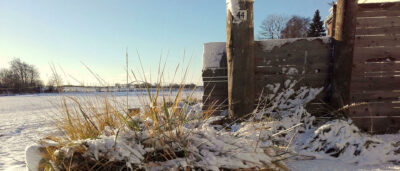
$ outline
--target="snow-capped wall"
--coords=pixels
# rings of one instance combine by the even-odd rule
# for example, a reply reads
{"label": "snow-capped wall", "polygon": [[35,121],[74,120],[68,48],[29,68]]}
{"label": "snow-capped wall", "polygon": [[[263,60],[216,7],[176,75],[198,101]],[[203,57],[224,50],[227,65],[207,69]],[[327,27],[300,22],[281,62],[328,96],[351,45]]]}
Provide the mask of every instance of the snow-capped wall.
{"label": "snow-capped wall", "polygon": [[313,37],[309,38],[299,38],[281,39],[274,39],[258,41],[263,45],[263,50],[267,51],[271,51],[272,49],[276,47],[280,47],[285,44],[290,43],[292,43],[296,41],[303,40],[313,41],[314,40],[320,40],[324,43],[327,44],[331,42],[331,38],[329,37]]}
{"label": "snow-capped wall", "polygon": [[203,70],[209,69],[218,68],[220,67],[220,63],[223,55],[226,51],[226,43],[224,42],[214,42],[212,43],[208,43],[204,44],[203,55]]}

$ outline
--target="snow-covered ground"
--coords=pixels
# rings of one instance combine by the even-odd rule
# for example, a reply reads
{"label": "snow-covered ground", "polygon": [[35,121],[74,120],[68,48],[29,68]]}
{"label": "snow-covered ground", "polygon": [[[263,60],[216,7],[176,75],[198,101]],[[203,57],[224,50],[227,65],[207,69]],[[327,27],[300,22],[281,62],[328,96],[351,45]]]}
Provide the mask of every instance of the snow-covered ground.
{"label": "snow-covered ground", "polygon": [[[7,96],[0,96],[0,170],[25,170],[25,149],[28,145],[33,144],[45,136],[55,131],[54,126],[53,119],[56,115],[58,109],[57,107],[60,97],[58,94],[37,94],[35,95]],[[139,100],[138,96],[130,92],[129,101],[130,106],[134,107],[139,105]],[[96,97],[93,95],[99,95],[100,93],[93,94],[81,93],[69,93],[64,95],[72,96],[91,97]],[[126,100],[126,93],[122,92],[113,94],[120,100]]]}
{"label": "snow-covered ground", "polygon": [[[355,128],[343,121],[334,121],[317,128],[312,128],[297,136],[294,140],[290,149],[304,155],[314,156],[318,159],[312,160],[298,160],[292,159],[285,161],[288,167],[293,170],[396,170],[400,170],[400,165],[386,164],[380,161],[387,161],[394,156],[392,155],[383,154],[395,148],[390,146],[390,142],[400,142],[400,135],[382,135],[372,137],[351,132]],[[41,95],[34,95],[16,96],[0,97],[0,170],[25,170],[25,150],[26,146],[33,144],[54,130],[52,119],[57,112],[56,102],[60,96],[53,94],[43,94]],[[237,129],[235,134],[239,135],[244,139],[250,140],[253,137],[260,138],[258,132],[262,135],[267,137],[271,133],[268,129],[262,132],[256,131],[259,124],[232,125],[233,130]],[[344,147],[345,149],[339,158],[331,157],[322,150],[318,152],[317,148],[326,140],[325,147]],[[359,149],[352,146],[348,146],[344,143],[357,144],[362,144],[369,140],[371,140],[382,143],[376,147],[367,149],[362,148],[357,157],[352,154]],[[131,106],[138,105],[138,97],[132,94],[129,99]],[[290,119],[297,118],[293,116],[276,123],[279,125],[286,123],[291,123]],[[80,96],[89,97],[92,95],[84,94],[72,94],[71,92],[70,96]],[[116,95],[121,100],[125,99],[124,92]],[[273,123],[266,123],[274,127],[279,127]],[[197,94],[201,98],[201,91]],[[365,164],[370,161],[372,165]],[[292,113],[289,110],[288,114]],[[312,139],[316,141],[309,141]]]}
{"label": "snow-covered ground", "polygon": [[45,96],[31,95],[25,96],[14,96],[0,97],[0,170],[24,170],[25,166],[25,147],[34,142],[47,133],[49,133],[54,129],[52,125],[51,116],[55,116],[51,113],[56,109],[52,102],[57,97],[49,95]]}

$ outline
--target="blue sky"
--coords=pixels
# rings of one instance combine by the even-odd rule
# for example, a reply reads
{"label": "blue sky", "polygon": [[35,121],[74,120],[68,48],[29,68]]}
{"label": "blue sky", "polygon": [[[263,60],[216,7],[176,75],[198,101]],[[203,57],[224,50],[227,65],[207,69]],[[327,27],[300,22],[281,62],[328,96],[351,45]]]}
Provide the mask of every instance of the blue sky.
{"label": "blue sky", "polygon": [[[171,78],[177,63],[188,63],[191,56],[188,81],[201,83],[202,54],[203,43],[225,41],[226,14],[225,5],[225,0],[110,0],[70,0],[66,1],[56,0],[0,0],[0,68],[8,68],[8,62],[16,57],[36,66],[41,73],[41,78],[46,81],[51,72],[49,64],[54,63],[60,75],[64,76],[64,82],[72,84],[80,84],[70,77],[71,76],[87,85],[94,85],[98,82],[84,67],[81,62],[87,65],[110,84],[125,82],[125,51],[128,46],[130,65],[135,71],[139,65],[136,50],[140,53],[146,74],[154,79],[157,75],[158,63],[161,53],[164,57],[168,54],[166,79]],[[257,34],[259,25],[268,14],[295,15],[312,17],[316,9],[320,10],[323,18],[328,15],[329,4],[333,0],[255,0],[255,30]],[[184,51],[186,56],[183,61]]]}

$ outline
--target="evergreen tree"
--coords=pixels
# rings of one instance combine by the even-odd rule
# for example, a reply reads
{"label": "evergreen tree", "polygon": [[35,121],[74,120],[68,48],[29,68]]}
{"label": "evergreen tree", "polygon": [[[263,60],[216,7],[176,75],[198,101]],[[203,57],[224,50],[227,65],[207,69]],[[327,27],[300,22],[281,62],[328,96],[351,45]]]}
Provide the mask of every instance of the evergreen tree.
{"label": "evergreen tree", "polygon": [[325,30],[323,26],[323,22],[321,20],[320,14],[319,10],[316,10],[316,11],[313,18],[312,23],[310,25],[309,29],[307,33],[307,37],[317,37],[326,36]]}

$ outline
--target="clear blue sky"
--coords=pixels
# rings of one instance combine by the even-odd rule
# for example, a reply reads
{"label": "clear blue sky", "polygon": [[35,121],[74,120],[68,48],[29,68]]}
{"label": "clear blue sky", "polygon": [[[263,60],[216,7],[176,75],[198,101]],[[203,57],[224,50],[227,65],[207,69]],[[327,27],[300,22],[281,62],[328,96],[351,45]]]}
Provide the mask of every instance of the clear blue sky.
{"label": "clear blue sky", "polygon": [[[54,63],[60,74],[64,75],[61,68],[69,75],[89,85],[97,84],[96,81],[80,62],[85,63],[95,72],[111,84],[125,81],[125,50],[127,46],[132,68],[138,67],[136,49],[141,55],[146,74],[156,76],[160,54],[165,56],[169,53],[167,64],[168,74],[172,75],[175,67],[178,63],[182,63],[183,52],[186,51],[186,63],[191,55],[193,56],[189,71],[189,81],[201,83],[201,76],[203,43],[225,41],[225,21],[226,15],[225,0],[107,0],[36,0],[0,0],[0,68],[8,67],[8,62],[16,57],[36,66],[41,73],[41,78],[46,81],[51,71],[48,63]],[[268,14],[296,15],[312,17],[316,9],[320,10],[323,18],[328,15],[329,4],[333,0],[255,0],[255,30],[257,34],[259,25]],[[79,84],[67,75],[64,79],[66,83]],[[166,76],[167,79],[173,76]]]}

